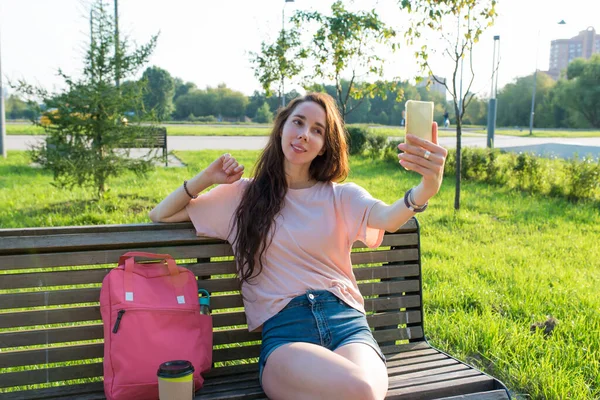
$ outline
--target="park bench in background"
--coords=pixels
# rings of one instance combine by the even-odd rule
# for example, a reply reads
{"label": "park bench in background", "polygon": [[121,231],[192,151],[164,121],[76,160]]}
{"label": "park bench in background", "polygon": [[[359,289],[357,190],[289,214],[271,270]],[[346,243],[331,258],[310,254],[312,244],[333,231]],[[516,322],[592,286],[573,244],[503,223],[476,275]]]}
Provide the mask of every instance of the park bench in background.
{"label": "park bench in background", "polygon": [[[258,384],[258,360],[261,335],[247,331],[242,299],[238,292],[231,246],[224,241],[196,236],[191,223],[178,223],[18,229],[0,230],[0,291],[0,399],[52,399],[75,398],[91,400],[104,398],[102,382],[103,333],[98,302],[101,281],[124,252],[135,250],[171,254],[198,277],[199,286],[211,292],[214,327],[214,366],[201,390],[197,392],[196,399],[258,399],[266,397]],[[502,383],[430,346],[424,336],[419,226],[414,218],[395,233],[386,233],[382,246],[374,251],[357,242],[352,257],[356,277],[365,300],[369,323],[387,359],[390,382],[388,399],[509,399],[508,392]],[[62,386],[39,388],[30,385],[48,385],[53,382],[62,382]],[[3,389],[21,387],[19,391],[1,393]],[[81,379],[90,379],[96,382],[81,383]]]}
{"label": "park bench in background", "polygon": [[[135,126],[128,126],[123,137],[119,142],[119,148],[126,149],[162,149],[162,157],[164,160],[166,166],[168,166],[167,134],[167,130],[165,127],[153,126]],[[46,142],[46,149],[49,151],[57,151],[57,144],[49,138]],[[64,154],[62,151],[58,150],[60,155]]]}
{"label": "park bench in background", "polygon": [[168,166],[167,135],[167,131],[166,127],[154,126],[151,127],[147,126],[129,126],[128,129],[132,131],[132,135],[125,137],[122,144],[122,148],[158,149],[162,149],[162,155],[166,166]]}

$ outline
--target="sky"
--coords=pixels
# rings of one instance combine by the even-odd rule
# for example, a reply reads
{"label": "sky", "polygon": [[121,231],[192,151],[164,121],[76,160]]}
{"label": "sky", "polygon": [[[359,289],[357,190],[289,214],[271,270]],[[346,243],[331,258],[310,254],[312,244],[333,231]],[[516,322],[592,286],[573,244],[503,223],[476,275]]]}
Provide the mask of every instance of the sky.
{"label": "sky", "polygon": [[[119,24],[122,33],[138,44],[146,43],[152,35],[160,32],[156,48],[148,65],[156,65],[169,71],[172,76],[195,83],[200,89],[224,83],[229,87],[249,95],[261,88],[249,61],[249,53],[259,51],[261,41],[272,41],[282,27],[282,10],[288,16],[297,10],[316,10],[326,14],[334,0],[296,0],[292,4],[280,0],[119,0]],[[63,80],[56,74],[59,68],[69,75],[78,76],[82,68],[86,44],[89,39],[89,0],[0,0],[0,33],[2,80],[5,87],[8,81],[24,80],[52,90],[64,88]],[[475,78],[472,91],[483,97],[488,97],[491,87],[493,36],[500,35],[500,63],[498,69],[498,84],[499,88],[519,77],[532,74],[536,67],[547,71],[551,40],[572,37],[591,25],[600,34],[600,0],[498,0],[497,8],[498,16],[494,25],[486,30],[473,50]],[[376,10],[384,21],[398,29],[408,27],[408,17],[400,12],[394,0],[345,0],[348,8],[354,10]],[[386,78],[414,79],[420,73],[410,46],[403,46],[396,53],[382,54],[386,59]],[[431,59],[435,75],[451,78],[451,64],[437,53]],[[432,34],[427,40],[431,48],[443,49],[444,41]],[[470,76],[465,62],[465,88]],[[563,19],[567,25],[556,24]]]}

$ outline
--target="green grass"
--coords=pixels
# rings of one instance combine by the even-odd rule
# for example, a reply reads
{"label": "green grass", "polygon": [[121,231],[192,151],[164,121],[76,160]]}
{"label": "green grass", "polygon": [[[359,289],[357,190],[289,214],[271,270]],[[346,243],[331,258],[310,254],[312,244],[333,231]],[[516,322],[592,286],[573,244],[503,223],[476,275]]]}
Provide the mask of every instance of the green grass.
{"label": "green grass", "polygon": [[[173,136],[268,136],[272,128],[268,125],[241,125],[237,126],[227,125],[217,125],[219,126],[205,125],[166,124],[168,135]],[[534,137],[568,137],[573,138],[596,137],[600,137],[600,131],[580,130],[534,130]],[[45,133],[43,128],[27,124],[22,124],[8,123],[6,127],[6,131],[8,135],[42,135]],[[366,127],[375,134],[390,137],[399,137],[404,136],[404,127],[360,124],[352,124],[348,126],[362,126]],[[503,135],[526,136],[530,135],[528,129],[521,131],[510,129],[504,129],[500,128],[496,130],[496,135]],[[488,132],[484,129],[468,129],[463,132],[463,136],[479,136]],[[454,129],[446,130],[439,130],[439,136],[444,137],[455,137],[456,134]]]}
{"label": "green grass", "polygon": [[[421,227],[423,257],[424,323],[426,335],[433,345],[481,368],[502,380],[519,397],[537,399],[600,399],[600,262],[600,211],[596,203],[573,204],[561,199],[526,194],[506,187],[498,187],[463,181],[460,212],[454,212],[454,183],[447,179],[427,211],[419,216]],[[0,159],[0,227],[21,227],[148,222],[147,213],[152,206],[219,155],[219,151],[177,152],[187,168],[159,168],[144,179],[126,175],[113,181],[107,198],[97,201],[81,190],[61,190],[53,187],[50,173],[29,167],[25,152],[10,152],[7,160]],[[390,203],[401,197],[406,189],[418,183],[419,177],[395,165],[363,158],[353,158],[350,180],[364,186],[372,195]],[[549,337],[530,332],[530,324],[545,320],[550,314],[560,322]],[[250,168],[258,152],[236,152],[235,156]]]}

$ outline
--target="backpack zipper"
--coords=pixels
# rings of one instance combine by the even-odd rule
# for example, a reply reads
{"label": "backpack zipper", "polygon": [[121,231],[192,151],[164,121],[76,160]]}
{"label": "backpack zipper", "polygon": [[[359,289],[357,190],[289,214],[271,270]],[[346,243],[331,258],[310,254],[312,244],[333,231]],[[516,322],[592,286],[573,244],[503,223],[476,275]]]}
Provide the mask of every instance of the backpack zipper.
{"label": "backpack zipper", "polygon": [[116,334],[118,330],[122,317],[126,311],[126,310],[123,309],[118,311],[118,316],[117,318],[112,332]]}
{"label": "backpack zipper", "polygon": [[[196,310],[192,309],[165,308],[160,309],[144,308],[133,308],[129,310],[148,311],[166,311],[189,312],[196,312]],[[118,311],[118,315],[114,326],[112,331],[115,335],[116,334],[119,328],[121,320],[123,316],[126,311],[126,309],[122,309]]]}

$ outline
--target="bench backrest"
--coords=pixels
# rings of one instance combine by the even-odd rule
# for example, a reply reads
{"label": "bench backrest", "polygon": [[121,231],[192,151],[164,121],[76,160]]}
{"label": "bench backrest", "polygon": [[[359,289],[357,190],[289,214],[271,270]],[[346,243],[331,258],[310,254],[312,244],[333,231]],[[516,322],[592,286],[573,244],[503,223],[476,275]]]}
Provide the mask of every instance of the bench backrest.
{"label": "bench backrest", "polygon": [[[211,376],[222,376],[255,370],[260,347],[260,333],[248,333],[230,245],[220,240],[197,237],[191,223],[47,228],[15,229],[0,230],[0,391],[27,385],[37,385],[41,388],[52,386],[53,382],[73,383],[102,381],[103,332],[98,303],[101,280],[116,264],[120,255],[128,251],[137,250],[159,253],[169,253],[198,277],[199,286],[211,291],[214,327],[214,367]],[[418,222],[413,218],[396,233],[387,233],[380,248],[372,250],[357,242],[352,255],[354,272],[365,300],[369,322],[380,345],[389,346],[423,340]]]}
{"label": "bench backrest", "polygon": [[158,148],[167,149],[167,130],[165,127],[155,126],[139,126],[131,125],[133,126],[128,126],[125,132],[127,136],[123,138],[121,146],[131,148]]}

